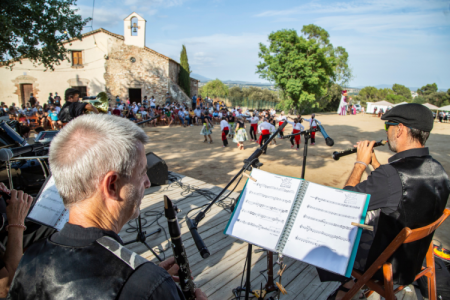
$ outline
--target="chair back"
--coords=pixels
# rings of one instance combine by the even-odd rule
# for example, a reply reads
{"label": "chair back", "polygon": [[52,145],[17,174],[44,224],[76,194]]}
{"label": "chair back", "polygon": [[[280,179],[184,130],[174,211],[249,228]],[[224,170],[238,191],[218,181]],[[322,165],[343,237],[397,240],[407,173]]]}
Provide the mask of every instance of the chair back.
{"label": "chair back", "polygon": [[444,212],[440,218],[431,224],[427,226],[419,228],[412,230],[403,243],[410,243],[424,238],[433,233],[447,218],[450,214],[450,209],[446,208]]}

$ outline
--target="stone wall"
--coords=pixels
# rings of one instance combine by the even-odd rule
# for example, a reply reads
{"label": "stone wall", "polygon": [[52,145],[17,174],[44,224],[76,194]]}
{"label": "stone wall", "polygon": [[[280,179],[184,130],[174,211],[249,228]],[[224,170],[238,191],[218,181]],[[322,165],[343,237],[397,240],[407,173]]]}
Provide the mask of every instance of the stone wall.
{"label": "stone wall", "polygon": [[191,99],[194,95],[198,95],[198,89],[199,81],[197,79],[191,78],[190,79],[190,95]]}
{"label": "stone wall", "polygon": [[178,101],[180,103],[185,103],[189,106],[187,107],[191,107],[192,104],[190,99],[182,89],[176,84],[171,80],[169,80],[169,91],[174,101]]}
{"label": "stone wall", "polygon": [[171,60],[169,62],[169,76],[172,81],[177,84],[179,84],[179,79],[180,65]]}
{"label": "stone wall", "polygon": [[[104,76],[106,82],[107,92],[112,100],[118,95],[122,99],[128,98],[128,88],[141,88],[142,99],[145,96],[149,97],[154,96],[158,104],[162,104],[169,85],[169,63],[168,59],[160,56],[152,52],[145,48],[140,48],[136,46],[125,45],[119,40],[110,47],[109,52],[109,57],[106,61],[106,72]],[[136,62],[131,62],[133,57]]]}

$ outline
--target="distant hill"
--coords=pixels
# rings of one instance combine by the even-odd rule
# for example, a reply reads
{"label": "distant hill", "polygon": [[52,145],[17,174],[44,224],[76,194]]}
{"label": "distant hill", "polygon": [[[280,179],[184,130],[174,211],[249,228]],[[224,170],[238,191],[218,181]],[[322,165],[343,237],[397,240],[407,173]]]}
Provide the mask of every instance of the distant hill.
{"label": "distant hill", "polygon": [[195,79],[200,80],[202,82],[207,82],[213,80],[211,79],[206,77],[199,74],[193,73],[191,73],[190,76],[191,77]]}

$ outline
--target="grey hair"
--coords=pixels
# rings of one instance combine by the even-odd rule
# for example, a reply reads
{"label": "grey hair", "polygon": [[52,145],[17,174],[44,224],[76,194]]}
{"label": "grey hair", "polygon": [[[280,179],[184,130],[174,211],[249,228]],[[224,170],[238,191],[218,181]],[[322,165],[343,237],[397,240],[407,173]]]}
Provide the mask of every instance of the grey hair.
{"label": "grey hair", "polygon": [[425,146],[427,140],[430,134],[430,132],[422,131],[418,129],[412,128],[406,128],[408,129],[408,133],[412,141],[417,141],[423,146]]}
{"label": "grey hair", "polygon": [[51,142],[49,158],[50,166],[57,188],[67,208],[93,195],[98,187],[100,182],[108,172],[113,171],[118,173],[126,178],[130,178],[138,162],[139,151],[137,145],[141,142],[144,146],[148,141],[148,137],[144,131],[134,123],[126,119],[115,116],[102,114],[90,114],[78,117],[63,128]]}

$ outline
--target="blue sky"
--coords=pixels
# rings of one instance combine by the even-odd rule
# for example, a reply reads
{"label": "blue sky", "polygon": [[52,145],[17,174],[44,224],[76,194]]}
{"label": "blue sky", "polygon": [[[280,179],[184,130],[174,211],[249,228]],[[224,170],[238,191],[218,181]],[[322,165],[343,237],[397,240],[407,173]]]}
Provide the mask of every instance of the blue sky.
{"label": "blue sky", "polygon": [[[342,46],[347,49],[354,77],[349,86],[361,86],[398,83],[411,87],[420,87],[428,83],[437,83],[439,88],[450,88],[450,1],[420,0],[396,0],[350,1],[345,2],[325,0],[303,1],[273,0],[208,0],[95,0],[93,29],[101,27],[118,34],[123,34],[123,19],[134,10],[147,20],[146,45],[151,48],[178,61],[182,44],[186,44],[190,66],[193,72],[209,78],[263,82],[255,72],[258,61],[259,43],[266,43],[269,33],[282,29],[296,29],[299,33],[303,25],[314,24],[321,26],[329,32],[331,41],[334,46]],[[92,0],[78,0],[77,5],[84,18],[92,15]],[[85,31],[92,30],[86,26]]]}

